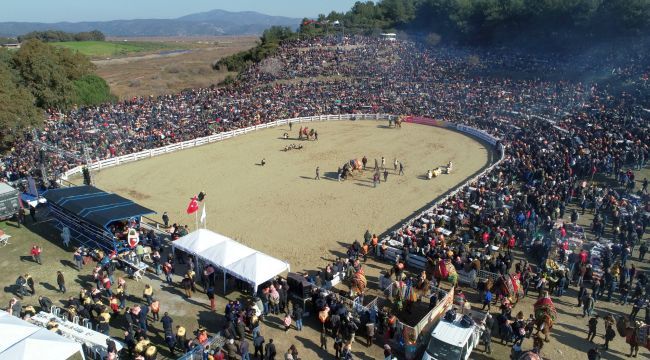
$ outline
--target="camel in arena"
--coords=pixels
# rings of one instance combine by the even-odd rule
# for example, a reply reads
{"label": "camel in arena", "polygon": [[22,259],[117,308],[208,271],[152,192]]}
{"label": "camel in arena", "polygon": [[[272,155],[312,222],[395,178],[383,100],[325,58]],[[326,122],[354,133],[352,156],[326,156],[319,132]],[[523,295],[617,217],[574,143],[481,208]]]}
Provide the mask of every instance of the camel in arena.
{"label": "camel in arena", "polygon": [[431,170],[427,170],[427,179],[431,180],[431,179],[439,176],[443,173],[442,168],[438,167],[438,168]]}
{"label": "camel in arena", "polygon": [[305,139],[308,140],[316,139],[316,133],[315,129],[311,129],[311,130],[307,127],[300,127],[298,134],[298,139],[301,140]]}
{"label": "camel in arena", "polygon": [[354,175],[354,171],[358,171],[361,172],[362,170],[362,162],[357,159],[353,159],[343,165],[342,170],[342,178],[345,179],[349,176],[351,177]]}
{"label": "camel in arena", "polygon": [[399,117],[395,119],[389,119],[388,122],[388,126],[390,127],[401,128],[401,125],[403,121],[402,117]]}

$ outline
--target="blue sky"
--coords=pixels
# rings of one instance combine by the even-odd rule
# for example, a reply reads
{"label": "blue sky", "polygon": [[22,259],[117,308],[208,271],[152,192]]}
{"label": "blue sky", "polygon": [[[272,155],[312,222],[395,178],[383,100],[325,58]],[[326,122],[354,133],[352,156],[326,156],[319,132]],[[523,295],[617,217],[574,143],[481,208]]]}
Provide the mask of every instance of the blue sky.
{"label": "blue sky", "polygon": [[58,22],[63,21],[73,22],[145,18],[174,18],[193,13],[217,9],[233,11],[256,11],[272,15],[278,15],[301,18],[306,17],[313,17],[321,13],[326,14],[333,10],[342,11],[349,9],[357,0],[33,0],[32,0],[9,0],[3,2],[0,14],[0,21]]}

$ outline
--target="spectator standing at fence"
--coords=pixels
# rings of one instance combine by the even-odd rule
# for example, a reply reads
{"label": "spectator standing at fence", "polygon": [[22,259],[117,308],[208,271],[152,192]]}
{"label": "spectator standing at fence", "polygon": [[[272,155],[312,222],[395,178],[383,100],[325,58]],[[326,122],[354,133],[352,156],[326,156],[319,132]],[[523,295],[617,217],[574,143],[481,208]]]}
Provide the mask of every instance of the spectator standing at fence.
{"label": "spectator standing at fence", "polygon": [[162,219],[164,227],[167,228],[169,227],[169,217],[167,212],[165,211],[162,216]]}

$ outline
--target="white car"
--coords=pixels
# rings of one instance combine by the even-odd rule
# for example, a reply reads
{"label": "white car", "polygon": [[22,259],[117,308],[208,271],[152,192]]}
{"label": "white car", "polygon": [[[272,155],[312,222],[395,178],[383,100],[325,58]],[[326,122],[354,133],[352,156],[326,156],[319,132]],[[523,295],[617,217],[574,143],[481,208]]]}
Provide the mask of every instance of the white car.
{"label": "white car", "polygon": [[479,344],[482,332],[479,322],[485,318],[486,314],[476,312],[472,312],[472,317],[476,324],[469,326],[465,326],[461,325],[462,314],[458,314],[453,322],[445,321],[444,319],[440,321],[431,333],[431,337],[424,354],[421,360],[467,360],[475,347]]}

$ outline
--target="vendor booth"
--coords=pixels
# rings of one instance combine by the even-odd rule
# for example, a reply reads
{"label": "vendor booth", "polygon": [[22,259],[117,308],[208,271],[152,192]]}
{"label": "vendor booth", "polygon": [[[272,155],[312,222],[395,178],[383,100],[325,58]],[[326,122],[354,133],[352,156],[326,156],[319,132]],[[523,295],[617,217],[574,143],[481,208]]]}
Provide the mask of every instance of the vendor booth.
{"label": "vendor booth", "polygon": [[199,229],[172,242],[173,249],[182,250],[194,256],[197,261],[200,259],[206,263],[211,264],[216,268],[222,271],[224,276],[224,293],[226,290],[226,274],[248,283],[257,291],[258,286],[280,274],[290,270],[290,264],[257,251],[223,235],[215,233],[206,229]]}
{"label": "vendor booth", "polygon": [[64,235],[69,232],[69,236],[62,236],[65,243],[71,238],[90,248],[99,248],[105,251],[119,253],[136,246],[138,240],[132,235],[139,230],[141,217],[155,212],[118,195],[105,192],[92,186],[78,186],[73,187],[47,190],[44,194],[51,216],[55,220],[56,226]]}

